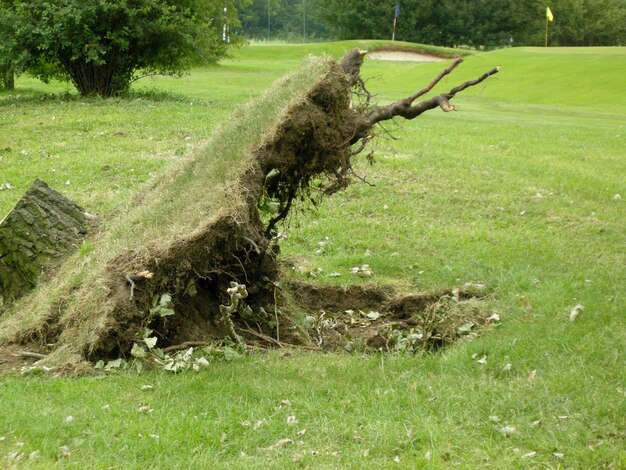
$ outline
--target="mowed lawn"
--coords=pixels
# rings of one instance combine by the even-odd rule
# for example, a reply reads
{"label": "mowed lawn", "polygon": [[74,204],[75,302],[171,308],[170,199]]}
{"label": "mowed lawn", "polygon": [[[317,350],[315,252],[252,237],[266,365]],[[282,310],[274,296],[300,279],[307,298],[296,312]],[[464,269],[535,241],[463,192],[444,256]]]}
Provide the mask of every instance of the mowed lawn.
{"label": "mowed lawn", "polygon": [[[376,164],[359,163],[355,172],[375,186],[357,182],[344,192],[327,199],[316,209],[304,206],[290,219],[282,249],[287,277],[342,285],[371,282],[419,291],[472,283],[486,283],[490,292],[484,308],[501,316],[500,324],[477,338],[432,355],[359,355],[280,351],[216,361],[200,373],[128,372],[74,379],[0,375],[0,467],[19,468],[474,468],[626,468],[626,137],[626,48],[514,48],[472,55],[435,90],[440,93],[499,64],[502,72],[456,98],[457,112],[432,111],[413,121],[387,124],[374,145]],[[142,184],[167,173],[168,164],[187,157],[220,125],[227,125],[230,111],[258,94],[311,53],[339,56],[351,46],[372,44],[353,42],[299,46],[283,45],[247,46],[221,65],[199,69],[179,80],[165,78],[140,81],[130,99],[88,99],[65,93],[67,85],[45,84],[20,76],[15,93],[0,92],[0,217],[7,213],[35,178],[41,178],[92,212],[107,217],[124,210]],[[446,64],[366,61],[362,73],[381,104],[406,96],[430,81]],[[375,274],[365,281],[350,274],[351,267],[367,263]],[[579,303],[585,310],[571,323],[567,316]]]}

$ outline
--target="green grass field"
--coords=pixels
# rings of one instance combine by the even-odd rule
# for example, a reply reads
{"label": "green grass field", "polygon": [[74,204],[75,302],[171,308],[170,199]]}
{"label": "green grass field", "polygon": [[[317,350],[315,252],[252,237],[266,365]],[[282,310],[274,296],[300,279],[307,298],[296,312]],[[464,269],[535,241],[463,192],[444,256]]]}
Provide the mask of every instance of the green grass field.
{"label": "green grass field", "polygon": [[[356,172],[376,186],[357,183],[314,209],[304,207],[290,219],[282,252],[295,269],[286,268],[285,276],[300,279],[320,267],[315,283],[347,284],[365,282],[350,274],[350,268],[367,262],[375,273],[369,281],[422,291],[477,281],[490,287],[488,306],[501,316],[501,325],[471,342],[460,343],[439,354],[417,356],[326,354],[288,351],[250,355],[214,362],[203,372],[172,375],[160,371],[77,378],[0,376],[0,467],[5,468],[457,468],[626,468],[626,238],[626,85],[626,48],[560,49],[516,48],[472,55],[435,90],[441,92],[500,64],[501,73],[456,97],[457,113],[433,111],[413,121],[386,125],[396,141],[381,132],[375,145],[376,165],[359,164]],[[196,70],[182,79],[159,78],[139,82],[130,99],[77,98],[64,84],[46,85],[20,76],[15,93],[0,92],[0,217],[7,213],[37,176],[92,212],[106,216],[125,209],[132,195],[146,182],[165,175],[169,166],[193,153],[237,106],[262,93],[273,81],[299,65],[308,53],[340,56],[357,42],[303,46],[257,45],[235,51],[233,58],[219,65]],[[381,104],[400,98],[424,86],[444,65],[366,61],[363,72]],[[567,320],[572,307],[584,304],[584,312],[574,323]]]}

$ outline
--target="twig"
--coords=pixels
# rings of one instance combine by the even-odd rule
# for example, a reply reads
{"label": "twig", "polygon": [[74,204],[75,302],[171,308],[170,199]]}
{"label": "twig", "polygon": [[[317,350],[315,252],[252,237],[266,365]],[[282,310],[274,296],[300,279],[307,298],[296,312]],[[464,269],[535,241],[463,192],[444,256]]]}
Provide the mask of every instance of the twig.
{"label": "twig", "polygon": [[126,274],[125,278],[130,285],[130,295],[129,300],[132,300],[134,297],[135,282],[131,279],[130,275]]}
{"label": "twig", "polygon": [[480,83],[486,79],[500,71],[500,67],[496,67],[491,70],[485,73],[476,79],[467,81],[461,85],[454,88],[447,94],[449,99],[456,94],[464,90],[469,87],[476,85]]}
{"label": "twig", "polygon": [[146,270],[135,273],[125,274],[125,278],[130,285],[130,300],[134,299],[134,291],[136,286],[136,282],[142,281],[146,279],[150,279],[153,277],[153,273],[147,270]]}
{"label": "twig", "polygon": [[239,328],[240,331],[248,333],[258,338],[266,341],[276,345],[282,348],[285,346],[279,341],[264,334],[258,333],[253,330],[244,328]]}
{"label": "twig", "polygon": [[292,189],[287,196],[287,200],[284,206],[280,209],[278,214],[273,218],[269,222],[265,232],[266,236],[270,236],[275,227],[278,222],[287,217],[293,201],[296,195],[296,190]]}
{"label": "twig", "polygon": [[419,91],[407,98],[407,99],[411,104],[417,98],[422,96],[427,93],[445,76],[452,72],[463,60],[462,58],[457,58],[445,69],[426,86]]}
{"label": "twig", "polygon": [[242,239],[248,242],[254,249],[257,255],[261,255],[261,251],[258,245],[250,238],[246,236],[242,236]]}
{"label": "twig", "polygon": [[48,356],[47,355],[34,352],[26,351],[17,351],[14,356],[30,358],[41,360],[39,359],[44,359]]}
{"label": "twig", "polygon": [[246,271],[245,267],[241,260],[233,253],[230,254],[238,261],[238,262],[243,272],[244,277],[247,284],[250,284]]}
{"label": "twig", "polygon": [[143,78],[158,76],[171,76],[171,74],[166,74],[154,72],[150,73],[134,77],[129,81],[129,85],[136,81],[137,81]]}
{"label": "twig", "polygon": [[370,139],[370,138],[369,134],[361,139],[361,143],[359,147],[356,149],[351,151],[348,156],[351,157],[356,155],[362,152],[366,146]]}
{"label": "twig", "polygon": [[351,174],[363,183],[371,187],[375,187],[376,185],[366,180],[365,177],[362,177],[355,173],[353,169],[351,169]]}

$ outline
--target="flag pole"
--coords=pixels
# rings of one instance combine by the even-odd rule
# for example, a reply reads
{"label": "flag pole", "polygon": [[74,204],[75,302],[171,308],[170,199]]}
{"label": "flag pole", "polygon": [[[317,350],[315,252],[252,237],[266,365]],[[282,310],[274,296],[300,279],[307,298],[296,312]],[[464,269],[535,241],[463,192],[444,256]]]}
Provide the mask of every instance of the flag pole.
{"label": "flag pole", "polygon": [[398,0],[396,0],[396,2],[394,10],[394,18],[392,32],[392,41],[395,41],[395,37],[397,21],[397,17],[399,16],[400,10],[398,2]]}
{"label": "flag pole", "polygon": [[544,47],[548,47],[548,23],[554,20],[554,16],[549,6],[547,7],[546,8],[545,29],[545,36]]}

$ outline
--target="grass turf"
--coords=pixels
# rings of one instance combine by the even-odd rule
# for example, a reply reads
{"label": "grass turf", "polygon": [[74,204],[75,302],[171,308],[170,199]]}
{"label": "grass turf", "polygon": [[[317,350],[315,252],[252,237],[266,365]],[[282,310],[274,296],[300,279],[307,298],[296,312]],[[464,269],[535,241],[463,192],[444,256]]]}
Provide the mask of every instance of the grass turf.
{"label": "grass turf", "polygon": [[[179,467],[431,467],[596,468],[625,466],[626,414],[624,295],[624,223],[625,169],[623,93],[625,49],[509,49],[474,55],[438,87],[439,92],[498,64],[503,72],[454,99],[460,112],[445,114],[435,111],[391,130],[397,141],[378,139],[376,166],[361,165],[356,170],[377,186],[357,184],[311,211],[292,217],[283,252],[297,268],[287,275],[299,278],[320,266],[317,282],[346,284],[360,281],[348,273],[355,264],[370,263],[376,280],[424,290],[467,282],[485,282],[495,294],[489,304],[503,317],[500,328],[472,342],[460,344],[439,355],[425,357],[273,354],[216,362],[205,372],[174,377],[158,372],[94,379],[0,378],[0,461],[7,466]],[[132,100],[102,100],[43,95],[65,89],[19,78],[15,94],[0,93],[0,182],[14,187],[0,191],[0,213],[6,213],[35,177],[41,177],[89,210],[106,215],[121,210],[139,186],[191,152],[238,103],[256,95],[310,52],[306,47],[256,46],[236,52],[234,59],[216,67],[198,70],[182,80],[158,79],[141,86]],[[442,64],[367,62],[363,70],[381,103],[402,97],[431,80]],[[353,44],[313,45],[338,56]],[[579,302],[586,310],[576,322],[567,322],[568,311]],[[488,363],[479,365],[475,358],[485,356]],[[144,91],[153,87],[168,93]]]}

